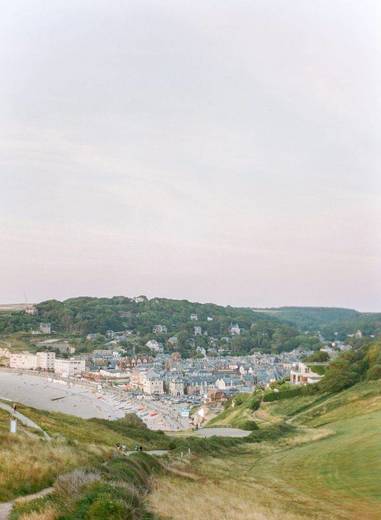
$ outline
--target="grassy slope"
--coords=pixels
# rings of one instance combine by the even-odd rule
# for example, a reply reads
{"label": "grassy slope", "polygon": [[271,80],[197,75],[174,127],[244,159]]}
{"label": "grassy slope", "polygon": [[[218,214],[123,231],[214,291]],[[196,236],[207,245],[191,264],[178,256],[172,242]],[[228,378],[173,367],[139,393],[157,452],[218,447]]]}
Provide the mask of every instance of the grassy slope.
{"label": "grassy slope", "polygon": [[[183,464],[182,470],[190,473],[190,478],[186,479],[174,475],[161,477],[157,483],[156,490],[151,497],[152,508],[158,513],[177,519],[192,519],[196,507],[200,517],[204,516],[211,519],[224,518],[269,520],[276,519],[300,519],[305,518],[338,520],[364,518],[375,520],[381,517],[381,453],[380,449],[381,415],[381,382],[360,383],[350,389],[335,395],[299,397],[271,403],[263,403],[261,409],[255,413],[262,428],[266,428],[266,422],[285,420],[299,427],[295,436],[277,442],[246,445],[237,455],[193,460],[191,464]],[[178,497],[177,501],[170,501],[169,497],[174,491]]]}
{"label": "grassy slope", "polygon": [[18,424],[18,434],[9,434],[9,414],[0,409],[0,501],[6,501],[18,496],[29,494],[51,485],[59,475],[78,467],[88,466],[109,458],[113,449],[117,443],[125,445],[131,449],[137,444],[141,445],[146,449],[157,448],[168,448],[173,441],[168,437],[160,433],[138,428],[133,428],[121,421],[86,420],[64,414],[41,411],[18,404],[18,410],[33,420],[52,436],[52,442],[45,442],[37,432]]}
{"label": "grassy slope", "polygon": [[146,429],[134,428],[124,424],[122,420],[116,421],[110,421],[99,419],[92,419],[88,420],[62,413],[39,410],[19,404],[18,410],[33,420],[43,428],[49,434],[54,437],[64,437],[76,442],[90,444],[96,444],[113,447],[118,443],[125,445],[129,448],[133,449],[137,443],[142,444],[145,449],[151,449],[167,448],[171,440],[163,434]]}

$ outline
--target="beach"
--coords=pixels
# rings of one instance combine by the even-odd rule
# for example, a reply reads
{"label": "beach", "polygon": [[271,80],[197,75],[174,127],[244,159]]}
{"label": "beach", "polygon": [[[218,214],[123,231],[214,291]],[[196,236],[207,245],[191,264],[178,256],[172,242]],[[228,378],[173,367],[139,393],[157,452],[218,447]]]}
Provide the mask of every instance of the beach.
{"label": "beach", "polygon": [[102,388],[100,384],[77,381],[68,381],[57,379],[53,375],[29,373],[12,370],[0,370],[0,399],[19,403],[39,409],[69,414],[86,419],[93,418],[99,418],[113,420],[124,417],[126,413],[135,413],[153,430],[177,431],[186,429],[190,427],[189,419],[182,417],[180,413],[182,406],[167,402],[156,401],[146,396],[139,399],[118,388]]}

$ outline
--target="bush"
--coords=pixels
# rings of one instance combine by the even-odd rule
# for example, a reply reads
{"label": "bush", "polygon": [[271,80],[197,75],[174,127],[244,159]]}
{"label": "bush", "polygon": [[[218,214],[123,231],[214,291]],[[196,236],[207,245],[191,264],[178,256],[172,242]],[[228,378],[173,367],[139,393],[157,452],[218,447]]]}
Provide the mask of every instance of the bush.
{"label": "bush", "polygon": [[291,398],[297,396],[301,394],[301,387],[293,387],[295,388],[291,388],[277,392],[272,392],[264,395],[264,401],[269,402]]}
{"label": "bush", "polygon": [[255,411],[259,409],[260,407],[261,401],[257,398],[254,397],[250,399],[248,403],[248,408],[253,411]]}
{"label": "bush", "polygon": [[234,397],[233,402],[234,406],[240,406],[244,401],[244,396],[242,394],[238,394],[238,395]]}
{"label": "bush", "polygon": [[255,421],[251,420],[245,420],[240,426],[241,429],[251,431],[258,430],[259,428]]}
{"label": "bush", "polygon": [[123,520],[129,517],[129,509],[123,501],[119,499],[114,499],[106,494],[102,494],[94,501],[88,509],[85,518],[88,520],[103,520],[107,518],[111,518],[114,520]]}
{"label": "bush", "polygon": [[135,428],[138,428],[147,429],[147,425],[145,424],[143,420],[134,413],[127,413],[122,419],[118,419],[121,424]]}
{"label": "bush", "polygon": [[59,494],[63,498],[71,498],[75,495],[81,492],[83,487],[92,483],[100,479],[100,474],[93,472],[87,472],[83,470],[77,469],[70,473],[63,475],[59,476],[54,484],[54,488],[55,492]]}
{"label": "bush", "polygon": [[374,380],[381,379],[381,364],[376,364],[367,371],[367,379],[370,380]]}

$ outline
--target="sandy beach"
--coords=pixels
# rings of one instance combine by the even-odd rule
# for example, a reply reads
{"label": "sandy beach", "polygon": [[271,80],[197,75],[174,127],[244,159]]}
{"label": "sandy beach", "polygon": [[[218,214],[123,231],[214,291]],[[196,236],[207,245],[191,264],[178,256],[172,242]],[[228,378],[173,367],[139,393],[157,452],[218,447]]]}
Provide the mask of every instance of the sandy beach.
{"label": "sandy beach", "polygon": [[111,399],[106,396],[101,396],[96,393],[96,388],[92,389],[80,385],[55,381],[44,377],[22,373],[1,371],[0,374],[0,398],[18,402],[40,409],[65,413],[85,418],[98,417],[96,418],[115,419],[124,416],[124,412],[118,408],[117,404]]}
{"label": "sandy beach", "polygon": [[95,417],[112,420],[124,417],[126,413],[135,413],[145,422],[150,429],[157,430],[175,431],[188,429],[190,425],[188,418],[181,417],[180,411],[183,406],[168,402],[155,401],[147,397],[143,399],[138,399],[118,389],[101,389],[96,385],[69,382],[55,379],[53,374],[49,377],[36,374],[7,370],[0,370],[0,399],[18,402],[39,409],[65,413],[87,419]]}

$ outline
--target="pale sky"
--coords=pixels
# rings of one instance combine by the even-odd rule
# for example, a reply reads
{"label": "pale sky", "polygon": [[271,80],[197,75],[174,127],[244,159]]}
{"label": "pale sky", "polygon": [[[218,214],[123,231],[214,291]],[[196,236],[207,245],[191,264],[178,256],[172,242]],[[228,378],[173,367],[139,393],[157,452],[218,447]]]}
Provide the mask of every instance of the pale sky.
{"label": "pale sky", "polygon": [[103,296],[144,294],[236,305],[265,306],[292,305],[333,305],[381,311],[381,176],[380,172],[381,130],[381,3],[377,0],[153,0],[0,0],[0,302],[9,303],[86,295]]}

